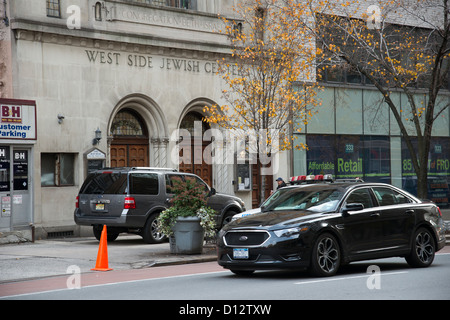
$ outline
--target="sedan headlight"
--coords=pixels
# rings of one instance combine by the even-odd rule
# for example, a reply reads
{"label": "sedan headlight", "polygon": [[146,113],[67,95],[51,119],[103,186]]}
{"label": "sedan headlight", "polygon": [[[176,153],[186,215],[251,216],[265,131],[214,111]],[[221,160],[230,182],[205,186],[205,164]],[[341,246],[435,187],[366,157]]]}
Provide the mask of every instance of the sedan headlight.
{"label": "sedan headlight", "polygon": [[277,237],[293,237],[297,238],[300,234],[301,233],[306,231],[310,228],[309,227],[303,226],[301,227],[297,227],[284,229],[276,230],[274,232]]}
{"label": "sedan headlight", "polygon": [[225,235],[226,231],[225,232],[222,228],[217,234],[217,238],[218,240],[223,239],[221,238]]}
{"label": "sedan headlight", "polygon": [[302,226],[302,227],[289,228],[285,229],[275,230],[274,232],[276,236],[280,238],[284,237],[289,238],[298,238],[301,233],[307,231],[308,231],[309,227]]}

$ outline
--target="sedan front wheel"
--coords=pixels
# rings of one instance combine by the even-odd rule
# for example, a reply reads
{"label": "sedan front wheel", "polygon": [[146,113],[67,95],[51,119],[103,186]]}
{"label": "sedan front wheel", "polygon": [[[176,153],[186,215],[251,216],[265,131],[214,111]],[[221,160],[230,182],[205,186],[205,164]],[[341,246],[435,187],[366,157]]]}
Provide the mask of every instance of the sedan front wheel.
{"label": "sedan front wheel", "polygon": [[339,245],[336,239],[332,234],[325,233],[320,235],[316,241],[313,248],[311,260],[310,270],[313,275],[322,277],[327,276],[331,276],[335,275],[340,266],[341,256]]}

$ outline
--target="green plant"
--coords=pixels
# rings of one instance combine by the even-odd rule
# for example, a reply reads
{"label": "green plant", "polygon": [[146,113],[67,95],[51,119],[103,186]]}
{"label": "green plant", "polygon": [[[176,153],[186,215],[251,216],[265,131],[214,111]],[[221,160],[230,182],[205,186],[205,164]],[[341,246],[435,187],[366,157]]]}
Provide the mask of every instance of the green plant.
{"label": "green plant", "polygon": [[216,232],[216,222],[214,217],[216,214],[215,210],[209,207],[205,206],[204,206],[197,210],[197,215],[201,220],[200,224],[203,228],[205,232],[205,236],[208,238],[212,238],[215,236]]}
{"label": "green plant", "polygon": [[170,202],[170,207],[162,212],[159,216],[158,221],[158,230],[167,236],[173,235],[172,229],[178,217],[198,217],[201,219],[200,223],[205,232],[205,236],[210,237],[214,236],[215,232],[215,221],[214,217],[216,213],[213,209],[207,206],[206,197],[206,192],[192,181],[186,180],[188,181],[175,181],[173,189],[174,195]]}

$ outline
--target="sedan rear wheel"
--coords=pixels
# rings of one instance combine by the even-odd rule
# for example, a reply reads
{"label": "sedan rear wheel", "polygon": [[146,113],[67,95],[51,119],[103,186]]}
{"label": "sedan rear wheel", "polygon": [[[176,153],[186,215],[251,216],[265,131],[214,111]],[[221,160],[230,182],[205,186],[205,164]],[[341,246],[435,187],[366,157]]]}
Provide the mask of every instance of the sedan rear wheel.
{"label": "sedan rear wheel", "polygon": [[324,233],[318,237],[313,248],[310,269],[311,273],[316,276],[331,276],[335,275],[340,265],[341,256],[340,251],[339,245],[335,237],[330,234]]}
{"label": "sedan rear wheel", "polygon": [[416,231],[413,246],[410,255],[406,257],[406,260],[409,265],[413,267],[428,267],[433,262],[435,254],[435,243],[432,235],[429,229],[421,228]]}

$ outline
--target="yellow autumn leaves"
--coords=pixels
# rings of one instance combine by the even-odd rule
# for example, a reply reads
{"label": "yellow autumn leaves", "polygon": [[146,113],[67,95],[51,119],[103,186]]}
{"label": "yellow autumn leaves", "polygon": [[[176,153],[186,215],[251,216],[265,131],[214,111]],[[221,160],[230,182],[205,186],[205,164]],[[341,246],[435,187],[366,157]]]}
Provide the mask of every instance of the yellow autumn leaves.
{"label": "yellow autumn leaves", "polygon": [[[295,11],[298,16],[311,15],[307,6],[288,0],[284,6],[278,6],[278,1],[255,0],[248,6],[241,3],[235,7],[236,20],[232,21],[222,18],[226,26],[224,32],[231,42],[231,57],[219,61],[219,73],[224,81],[223,98],[227,103],[204,108],[206,121],[227,129],[238,130],[278,130],[280,134],[279,149],[287,149],[293,146],[292,140],[294,127],[299,127],[312,116],[312,108],[319,104],[317,97],[318,86],[315,79],[315,64],[316,50],[313,37],[305,26],[292,20],[288,12]],[[243,32],[237,32],[236,23],[241,23],[244,27]],[[304,144],[298,147],[305,148]]]}

